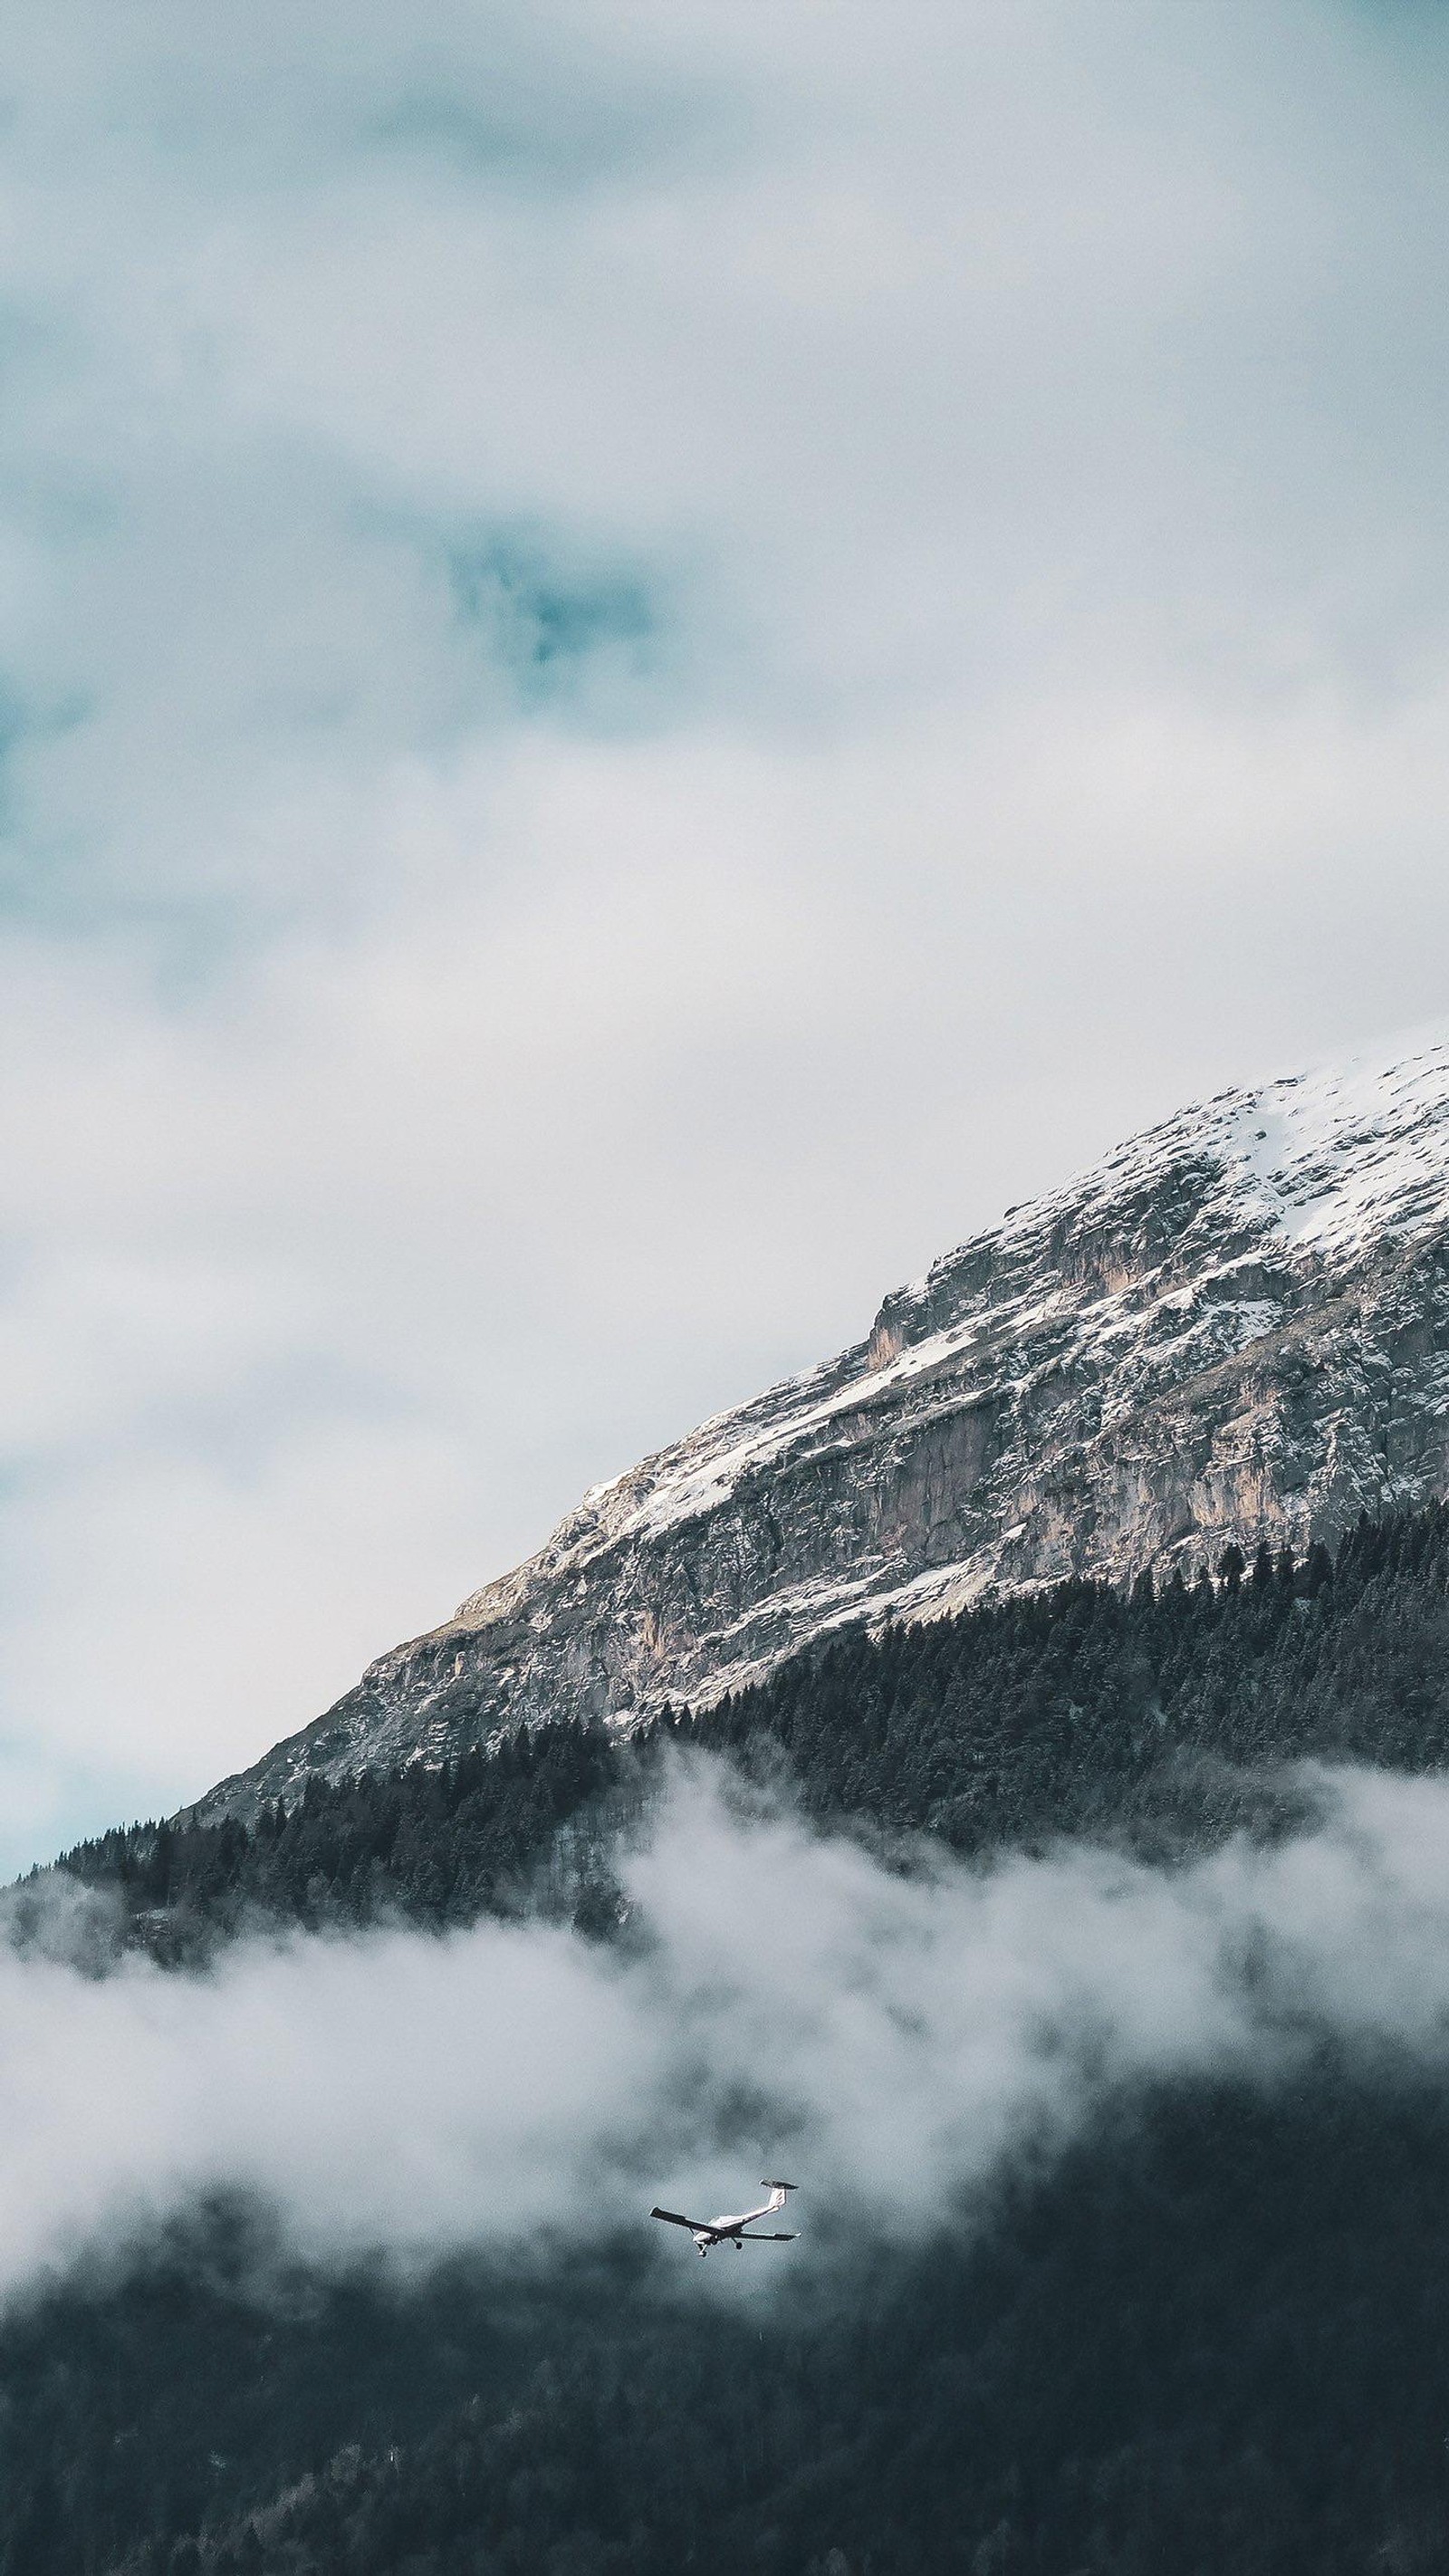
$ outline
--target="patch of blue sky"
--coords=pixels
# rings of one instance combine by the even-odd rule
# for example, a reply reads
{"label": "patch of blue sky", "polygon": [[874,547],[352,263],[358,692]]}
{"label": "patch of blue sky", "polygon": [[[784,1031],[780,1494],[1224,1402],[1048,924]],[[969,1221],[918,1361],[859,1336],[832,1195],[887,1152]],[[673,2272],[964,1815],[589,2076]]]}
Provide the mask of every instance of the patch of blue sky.
{"label": "patch of blue sky", "polygon": [[678,666],[676,625],[661,579],[625,565],[565,558],[538,531],[482,531],[447,542],[443,554],[458,617],[494,669],[506,673],[524,706],[560,708],[627,720],[642,693],[649,712],[658,715],[659,687]]}

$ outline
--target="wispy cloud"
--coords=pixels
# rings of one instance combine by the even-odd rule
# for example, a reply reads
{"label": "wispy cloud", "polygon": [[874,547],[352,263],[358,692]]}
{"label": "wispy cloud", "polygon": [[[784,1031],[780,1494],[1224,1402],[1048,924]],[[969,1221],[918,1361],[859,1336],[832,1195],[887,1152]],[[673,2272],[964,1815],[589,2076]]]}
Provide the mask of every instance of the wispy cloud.
{"label": "wispy cloud", "polygon": [[207,1977],[170,1975],[135,1962],[104,1978],[72,1964],[77,1925],[64,1916],[52,1955],[0,1953],[0,2288],[21,2290],[56,2265],[114,2252],[207,2192],[261,2195],[300,2252],[324,2261],[370,2253],[414,2263],[454,2249],[645,2226],[653,2198],[707,2217],[784,2160],[803,2185],[801,2260],[822,2258],[857,2231],[919,2237],[1023,2153],[1049,2154],[1081,2131],[1110,2093],[1203,2074],[1276,2085],[1328,2036],[1375,2068],[1445,2064],[1449,2034],[1449,1788],[1362,1774],[1321,1775],[1322,1824],[1269,1850],[1239,1844],[1185,1869],[1158,1871],[1083,1846],[973,1874],[948,1865],[906,1876],[781,1817],[741,1817],[699,1767],[683,1773],[650,1841],[623,1864],[635,1911],[625,1946],[600,1949],[557,1927],[488,1925],[437,1940],[404,1931],[234,1946]]}

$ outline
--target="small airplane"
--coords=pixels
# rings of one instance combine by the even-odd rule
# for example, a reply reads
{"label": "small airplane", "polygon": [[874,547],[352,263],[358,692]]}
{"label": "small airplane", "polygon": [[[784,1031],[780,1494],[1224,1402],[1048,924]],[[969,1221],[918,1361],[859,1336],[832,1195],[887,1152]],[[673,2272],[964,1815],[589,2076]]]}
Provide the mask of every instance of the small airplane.
{"label": "small airplane", "polygon": [[650,2217],[688,2229],[701,2256],[706,2256],[712,2247],[723,2242],[732,2242],[738,2250],[747,2242],[796,2242],[795,2232],[748,2233],[754,2221],[773,2215],[785,2208],[788,2194],[800,2186],[790,2182],[765,2179],[764,2186],[771,2195],[766,2203],[745,2213],[719,2216],[709,2222],[695,2221],[681,2214],[658,2207],[651,2208]]}

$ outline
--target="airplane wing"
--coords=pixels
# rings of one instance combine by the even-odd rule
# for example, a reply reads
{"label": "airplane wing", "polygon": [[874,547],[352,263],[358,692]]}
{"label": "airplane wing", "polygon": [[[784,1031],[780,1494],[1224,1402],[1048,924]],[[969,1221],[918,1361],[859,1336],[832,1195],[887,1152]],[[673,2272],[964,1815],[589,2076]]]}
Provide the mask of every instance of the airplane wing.
{"label": "airplane wing", "polygon": [[709,2223],[694,2221],[679,2213],[672,2212],[656,2206],[650,2210],[651,2217],[665,2222],[679,2225],[693,2231],[711,2232]]}
{"label": "airplane wing", "polygon": [[796,2232],[780,2233],[772,2233],[741,2231],[737,2240],[742,2243],[759,2242],[790,2242],[797,2241]]}

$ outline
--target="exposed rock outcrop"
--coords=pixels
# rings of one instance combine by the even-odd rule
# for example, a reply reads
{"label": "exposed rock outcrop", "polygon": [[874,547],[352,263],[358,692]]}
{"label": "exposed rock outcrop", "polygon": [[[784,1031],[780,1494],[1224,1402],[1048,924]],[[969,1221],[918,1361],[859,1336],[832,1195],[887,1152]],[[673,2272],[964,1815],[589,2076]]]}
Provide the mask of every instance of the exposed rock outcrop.
{"label": "exposed rock outcrop", "polygon": [[932,1616],[997,1587],[1215,1558],[1225,1543],[1332,1536],[1363,1509],[1425,1497],[1449,1485],[1449,1043],[1392,1063],[1372,1062],[1219,1096],[1122,1147],[1093,1170],[938,1260],[925,1278],[888,1296],[863,1343],[702,1428],[584,1499],[533,1559],[471,1596],[442,1627],[383,1656],[334,1709],[206,1802],[213,1812],[292,1790],[305,1773],[437,1757],[500,1725],[563,1710],[627,1723],[665,1702],[707,1702],[842,1622]]}

